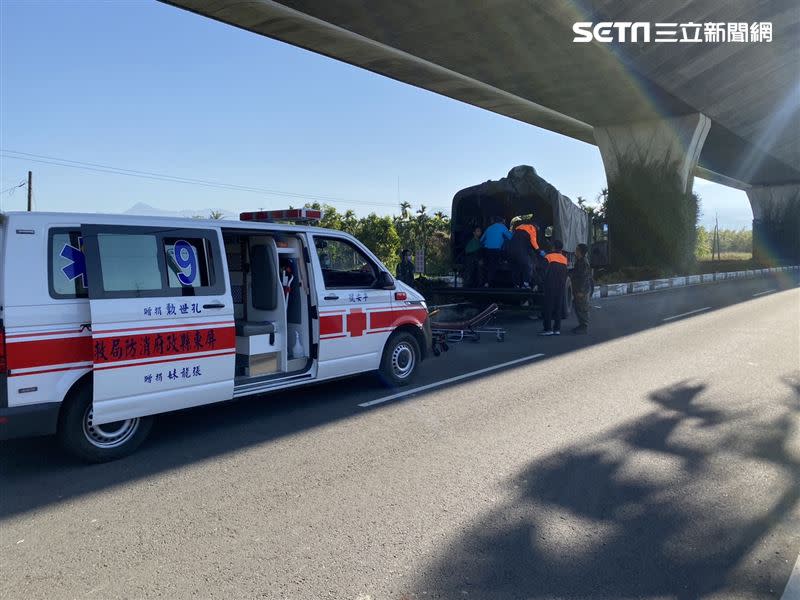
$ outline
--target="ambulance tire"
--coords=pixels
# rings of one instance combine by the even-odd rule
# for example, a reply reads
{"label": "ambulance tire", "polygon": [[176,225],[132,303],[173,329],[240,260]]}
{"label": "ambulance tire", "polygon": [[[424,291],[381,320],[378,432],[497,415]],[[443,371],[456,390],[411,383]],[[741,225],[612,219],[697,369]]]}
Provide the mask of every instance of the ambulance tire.
{"label": "ambulance tire", "polygon": [[143,443],[152,428],[153,417],[149,416],[101,425],[93,425],[92,420],[92,405],[93,397],[91,384],[83,384],[67,398],[59,416],[57,436],[62,446],[70,453],[87,462],[100,463],[115,460],[131,454]]}
{"label": "ambulance tire", "polygon": [[401,387],[409,384],[414,379],[421,359],[421,355],[418,342],[411,332],[401,331],[392,335],[386,343],[378,372],[379,376],[384,384],[389,387]]}

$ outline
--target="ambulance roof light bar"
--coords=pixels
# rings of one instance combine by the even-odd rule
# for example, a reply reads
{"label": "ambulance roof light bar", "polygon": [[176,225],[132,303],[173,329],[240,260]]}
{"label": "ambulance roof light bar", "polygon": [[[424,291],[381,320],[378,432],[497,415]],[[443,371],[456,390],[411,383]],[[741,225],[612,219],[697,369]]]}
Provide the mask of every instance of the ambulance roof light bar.
{"label": "ambulance roof light bar", "polygon": [[319,210],[307,208],[302,208],[298,209],[291,209],[260,211],[246,212],[240,213],[240,220],[245,221],[270,222],[285,222],[307,224],[313,224],[317,223],[321,220],[323,213]]}

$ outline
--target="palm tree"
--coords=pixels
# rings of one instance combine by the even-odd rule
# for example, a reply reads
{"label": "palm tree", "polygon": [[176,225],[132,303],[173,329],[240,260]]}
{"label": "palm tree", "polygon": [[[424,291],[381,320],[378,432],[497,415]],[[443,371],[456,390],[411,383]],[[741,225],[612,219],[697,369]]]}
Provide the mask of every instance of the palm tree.
{"label": "palm tree", "polygon": [[209,215],[209,219],[213,220],[217,220],[224,219],[224,213],[220,210],[212,210]]}
{"label": "palm tree", "polygon": [[408,201],[404,201],[400,203],[401,214],[401,218],[404,219],[408,218],[409,212],[411,208],[411,204]]}

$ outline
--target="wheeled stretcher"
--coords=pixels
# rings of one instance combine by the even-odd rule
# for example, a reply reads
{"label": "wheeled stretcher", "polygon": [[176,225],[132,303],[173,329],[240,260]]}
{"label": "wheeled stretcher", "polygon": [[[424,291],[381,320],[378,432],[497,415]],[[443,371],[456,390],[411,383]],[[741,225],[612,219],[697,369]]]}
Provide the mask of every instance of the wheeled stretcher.
{"label": "wheeled stretcher", "polygon": [[498,342],[504,341],[506,332],[504,328],[488,326],[491,321],[499,310],[498,305],[493,303],[479,313],[468,319],[457,321],[437,321],[435,317],[439,310],[434,310],[431,314],[431,326],[433,337],[433,353],[438,356],[443,351],[448,351],[448,343],[455,343],[465,341],[480,341],[481,334],[494,335]]}

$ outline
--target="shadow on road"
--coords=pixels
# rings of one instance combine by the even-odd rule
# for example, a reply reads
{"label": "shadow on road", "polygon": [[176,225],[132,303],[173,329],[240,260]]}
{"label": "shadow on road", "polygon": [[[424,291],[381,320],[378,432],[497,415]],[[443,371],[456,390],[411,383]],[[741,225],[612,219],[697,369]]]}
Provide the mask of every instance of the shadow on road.
{"label": "shadow on road", "polygon": [[[213,405],[159,417],[149,440],[132,456],[111,464],[87,466],[64,454],[52,438],[14,440],[0,444],[0,521],[18,514],[199,462],[363,413],[356,403],[386,394],[371,374],[347,380],[347,385],[332,383],[236,402]],[[485,341],[473,349],[454,348],[450,358],[440,358],[423,367],[420,385],[487,367],[485,344],[491,352],[491,364],[498,364],[543,350],[549,358],[645,330],[661,324],[660,319],[654,320],[651,312],[667,303],[673,312],[684,310],[678,301],[654,294],[635,302],[643,307],[639,316],[621,307],[614,313],[607,307],[593,325],[593,334],[587,337],[562,336],[560,340],[547,340],[546,347],[534,345],[540,342],[535,335],[540,323],[508,315],[503,320],[517,319],[518,335],[507,337],[504,344]],[[741,298],[727,291],[726,284],[705,288],[718,307],[751,300],[750,285],[772,285],[765,279],[736,282]],[[797,277],[773,279],[774,287],[784,290],[794,287]],[[697,303],[691,292],[681,302]],[[668,420],[655,423],[653,427],[670,427]],[[711,423],[713,416],[698,415]]]}
{"label": "shadow on road", "polygon": [[683,382],[651,394],[652,412],[581,445],[541,458],[506,482],[514,491],[514,500],[489,513],[456,539],[419,575],[413,597],[442,598],[618,598],[661,597],[695,599],[721,590],[735,579],[736,592],[779,596],[796,557],[797,547],[784,545],[786,555],[768,557],[771,564],[760,564],[763,556],[749,556],[765,536],[773,535],[773,526],[789,515],[800,501],[800,461],[787,450],[794,415],[800,411],[800,379],[795,375],[784,382],[791,388],[786,404],[766,413],[729,410],[700,401],[705,385]]}
{"label": "shadow on road", "polygon": [[[219,457],[231,452],[270,441],[364,412],[348,399],[330,400],[335,393],[335,384],[326,384],[273,395],[207,406],[159,416],[148,441],[133,455],[111,463],[87,465],[64,453],[54,438],[33,438],[6,442],[0,455],[0,520],[53,503],[62,502],[78,496],[102,490],[184,466]],[[375,376],[361,376],[349,380],[349,385],[380,389]]]}

